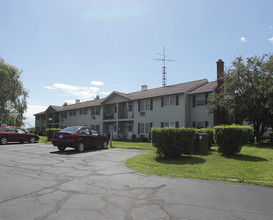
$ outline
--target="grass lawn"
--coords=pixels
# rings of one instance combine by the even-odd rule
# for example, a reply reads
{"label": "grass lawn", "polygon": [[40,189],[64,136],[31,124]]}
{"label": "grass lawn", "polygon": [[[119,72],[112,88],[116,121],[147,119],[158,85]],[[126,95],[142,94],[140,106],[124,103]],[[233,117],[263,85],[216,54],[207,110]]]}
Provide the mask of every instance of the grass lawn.
{"label": "grass lawn", "polygon": [[[112,147],[115,148],[119,148],[132,149],[149,150],[154,150],[154,148],[151,143],[139,142],[130,142],[116,141],[112,141]],[[110,148],[110,141],[108,147]]]}
{"label": "grass lawn", "polygon": [[39,136],[39,140],[38,143],[52,144],[52,142],[47,140],[47,136]]}
{"label": "grass lawn", "polygon": [[130,168],[139,172],[149,174],[153,174],[174,177],[192,178],[197,179],[216,180],[252,184],[268,186],[273,187],[273,146],[265,145],[247,145],[242,148],[241,153],[233,157],[224,157],[219,154],[216,147],[213,147],[212,150],[208,156],[195,155],[189,156],[184,156],[178,159],[166,159],[158,157],[154,151],[149,152],[132,158],[128,159],[126,165]]}

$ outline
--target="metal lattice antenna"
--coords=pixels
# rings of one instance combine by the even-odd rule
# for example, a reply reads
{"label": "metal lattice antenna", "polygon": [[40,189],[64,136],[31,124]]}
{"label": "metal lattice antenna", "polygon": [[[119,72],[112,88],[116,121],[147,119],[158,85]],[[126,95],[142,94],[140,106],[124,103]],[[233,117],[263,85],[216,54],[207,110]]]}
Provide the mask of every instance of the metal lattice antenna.
{"label": "metal lattice antenna", "polygon": [[164,62],[164,64],[162,68],[162,85],[164,88],[167,84],[167,69],[165,65],[166,60],[167,61],[170,62],[174,62],[174,60],[170,60],[166,59],[167,56],[165,54],[165,47],[163,47],[163,54],[155,53],[161,56],[163,57],[160,59],[153,59],[155,60]]}

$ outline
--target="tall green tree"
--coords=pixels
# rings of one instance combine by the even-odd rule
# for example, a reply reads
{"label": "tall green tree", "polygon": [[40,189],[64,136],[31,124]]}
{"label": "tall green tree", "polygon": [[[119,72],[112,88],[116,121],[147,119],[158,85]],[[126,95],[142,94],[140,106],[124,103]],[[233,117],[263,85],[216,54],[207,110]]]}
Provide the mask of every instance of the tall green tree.
{"label": "tall green tree", "polygon": [[223,85],[218,90],[218,91],[210,95],[210,101],[208,105],[209,112],[224,111],[226,118],[227,123],[237,123],[241,124],[245,121],[254,127],[255,133],[259,142],[262,136],[268,127],[273,126],[273,113],[269,107],[272,99],[270,90],[273,84],[273,54],[266,54],[261,57],[257,56],[245,59],[246,61],[241,57],[236,58],[232,63],[232,66],[225,71],[223,78]]}
{"label": "tall green tree", "polygon": [[26,100],[28,96],[28,92],[24,89],[22,81],[20,79],[21,72],[15,67],[4,62],[4,60],[0,58],[0,90],[1,88],[0,95],[0,125],[4,125],[4,124],[16,126],[23,126],[24,114],[27,109],[27,102]]}

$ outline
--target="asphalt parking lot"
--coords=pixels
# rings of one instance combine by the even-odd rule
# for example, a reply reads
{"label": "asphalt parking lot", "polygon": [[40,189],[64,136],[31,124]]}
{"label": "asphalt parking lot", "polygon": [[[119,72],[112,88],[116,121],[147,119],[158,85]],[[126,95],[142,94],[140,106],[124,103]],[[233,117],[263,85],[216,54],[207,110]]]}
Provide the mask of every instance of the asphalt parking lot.
{"label": "asphalt parking lot", "polygon": [[97,150],[81,153],[77,153],[73,150],[68,150],[63,153],[58,152],[52,145],[37,144],[16,144],[0,145],[0,219],[23,219],[28,220],[33,219],[37,220],[48,219],[119,219],[132,220],[139,219],[143,220],[148,219],[260,219],[273,219],[273,189],[271,188],[229,183],[164,177],[141,174],[129,169],[124,165],[127,159],[145,152],[138,150],[115,149]]}

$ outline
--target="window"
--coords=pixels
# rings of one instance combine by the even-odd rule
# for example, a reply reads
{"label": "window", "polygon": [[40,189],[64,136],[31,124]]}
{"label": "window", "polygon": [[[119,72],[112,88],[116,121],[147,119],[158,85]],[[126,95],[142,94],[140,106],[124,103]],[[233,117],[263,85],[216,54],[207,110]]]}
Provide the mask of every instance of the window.
{"label": "window", "polygon": [[169,96],[166,96],[162,97],[161,102],[161,107],[172,105],[179,105],[179,95],[173,95]]}
{"label": "window", "polygon": [[14,128],[8,128],[3,131],[5,132],[12,133],[16,133],[16,129]]}
{"label": "window", "polygon": [[128,111],[131,112],[133,111],[133,104],[131,102],[128,106]]}
{"label": "window", "polygon": [[76,116],[76,109],[72,110],[70,110],[69,115],[70,116]]}
{"label": "window", "polygon": [[164,99],[164,106],[168,106],[170,101],[170,96],[165,96]]}
{"label": "window", "polygon": [[87,128],[83,128],[82,130],[81,128],[80,134],[85,134],[89,135],[90,133],[89,129]]}
{"label": "window", "polygon": [[152,128],[152,123],[139,123],[138,126],[138,134],[149,134],[150,132],[151,126]]}
{"label": "window", "polygon": [[204,128],[205,127],[205,123],[203,122],[197,122],[197,129]]}
{"label": "window", "polygon": [[40,120],[40,116],[36,116],[36,119],[39,120]]}
{"label": "window", "polygon": [[179,128],[179,121],[175,121],[171,122],[161,122],[161,127],[166,127]]}
{"label": "window", "polygon": [[146,99],[146,110],[150,110],[150,99]]}
{"label": "window", "polygon": [[[96,125],[91,125],[91,128],[95,129],[97,132],[100,132],[100,124]],[[93,131],[92,132],[93,134]]]}
{"label": "window", "polygon": [[87,115],[87,108],[82,108],[84,109],[80,109],[80,115]]}
{"label": "window", "polygon": [[140,123],[140,133],[143,134],[144,132],[145,123]]}
{"label": "window", "polygon": [[67,118],[67,111],[63,111],[65,112],[61,112],[61,118]]}
{"label": "window", "polygon": [[91,112],[92,117],[94,115],[100,115],[100,107],[92,107]]}
{"label": "window", "polygon": [[92,135],[97,136],[98,136],[98,132],[95,130],[91,129]]}
{"label": "window", "polygon": [[204,106],[205,104],[205,94],[198,94],[200,95],[196,95],[196,106]]}
{"label": "window", "polygon": [[152,110],[153,106],[153,104],[152,99],[143,99],[145,100],[140,100],[139,103],[139,111],[144,112],[142,111],[148,110]]}
{"label": "window", "polygon": [[176,122],[170,122],[170,127],[175,128],[176,126]]}
{"label": "window", "polygon": [[128,124],[128,129],[127,127],[128,131],[128,132],[132,132],[133,128],[133,125],[132,124]]}
{"label": "window", "polygon": [[170,97],[170,105],[175,105],[176,103],[176,97],[177,96],[173,95],[171,96]]}
{"label": "window", "polygon": [[42,115],[42,121],[45,121],[46,116],[44,115]]}
{"label": "window", "polygon": [[192,123],[192,127],[194,128],[198,128],[197,129],[209,127],[209,122],[207,121],[203,121],[199,122],[201,121],[197,122],[193,121]]}
{"label": "window", "polygon": [[146,101],[145,100],[141,100],[140,103],[140,111],[144,111],[145,109]]}
{"label": "window", "polygon": [[145,123],[145,133],[150,133],[150,123]]}

